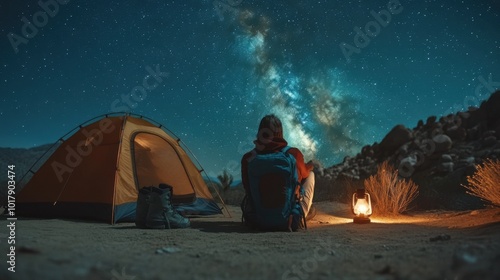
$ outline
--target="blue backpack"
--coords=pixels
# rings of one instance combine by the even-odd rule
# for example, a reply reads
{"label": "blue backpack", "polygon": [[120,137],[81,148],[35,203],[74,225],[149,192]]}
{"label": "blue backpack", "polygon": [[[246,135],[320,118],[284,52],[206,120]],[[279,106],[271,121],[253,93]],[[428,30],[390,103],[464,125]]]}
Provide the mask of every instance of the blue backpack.
{"label": "blue backpack", "polygon": [[291,148],[287,146],[280,151],[272,153],[262,154],[257,154],[255,150],[253,151],[254,155],[248,160],[248,170],[249,190],[246,194],[241,206],[243,215],[242,219],[245,224],[264,230],[285,230],[294,231],[301,227],[307,228],[305,221],[305,217],[300,202],[303,192],[298,179],[298,172],[296,166],[296,160],[293,155],[286,152]]}

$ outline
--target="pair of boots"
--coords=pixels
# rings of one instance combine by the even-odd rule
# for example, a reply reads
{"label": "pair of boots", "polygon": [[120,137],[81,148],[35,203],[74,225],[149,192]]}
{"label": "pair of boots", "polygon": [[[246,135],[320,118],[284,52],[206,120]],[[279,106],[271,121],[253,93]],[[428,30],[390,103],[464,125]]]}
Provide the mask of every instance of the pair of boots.
{"label": "pair of boots", "polygon": [[136,209],[136,226],[139,228],[166,229],[181,228],[186,228],[190,226],[190,221],[175,210],[171,202],[172,194],[172,187],[165,184],[160,184],[159,187],[144,187],[139,191]]}

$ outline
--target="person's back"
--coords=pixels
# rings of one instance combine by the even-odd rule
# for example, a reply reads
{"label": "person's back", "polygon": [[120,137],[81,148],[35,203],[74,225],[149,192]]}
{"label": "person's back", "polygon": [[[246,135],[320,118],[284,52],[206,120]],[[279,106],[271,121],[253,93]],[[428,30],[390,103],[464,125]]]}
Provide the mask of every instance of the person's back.
{"label": "person's back", "polygon": [[[244,217],[249,222],[263,228],[272,228],[273,223],[277,223],[278,228],[282,227],[281,222],[277,217],[280,210],[284,218],[297,216],[297,211],[310,218],[314,215],[315,209],[311,210],[312,199],[314,192],[314,179],[313,166],[310,162],[305,165],[303,155],[299,149],[290,147],[284,138],[281,121],[274,115],[267,115],[260,122],[257,138],[254,142],[255,148],[243,156],[241,163],[241,170],[242,182],[248,198],[242,205]],[[293,199],[301,195],[300,204]],[[248,208],[254,208],[254,214],[250,214]],[[293,222],[290,218],[289,225]]]}

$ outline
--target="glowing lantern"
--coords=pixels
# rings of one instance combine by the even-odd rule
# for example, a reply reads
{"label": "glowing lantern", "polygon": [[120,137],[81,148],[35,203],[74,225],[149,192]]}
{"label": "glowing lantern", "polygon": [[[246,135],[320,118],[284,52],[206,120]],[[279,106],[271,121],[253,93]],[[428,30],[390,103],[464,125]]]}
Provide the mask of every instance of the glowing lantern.
{"label": "glowing lantern", "polygon": [[353,220],[355,224],[356,223],[370,223],[370,221],[369,217],[372,213],[371,201],[370,196],[368,193],[366,193],[364,189],[357,189],[357,191],[353,194],[352,203],[352,210],[355,216]]}

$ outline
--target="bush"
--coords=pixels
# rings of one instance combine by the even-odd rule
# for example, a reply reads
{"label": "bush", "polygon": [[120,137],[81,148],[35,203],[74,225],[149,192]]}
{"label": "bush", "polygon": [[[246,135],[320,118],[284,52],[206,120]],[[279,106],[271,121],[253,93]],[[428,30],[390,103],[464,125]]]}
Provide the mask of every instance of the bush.
{"label": "bush", "polygon": [[224,192],[228,190],[233,182],[233,176],[225,169],[224,169],[222,174],[218,175],[217,177]]}
{"label": "bush", "polygon": [[397,170],[386,161],[379,165],[377,173],[364,180],[364,184],[365,188],[372,198],[374,206],[375,206],[373,212],[383,215],[386,214],[397,214],[405,212],[409,205],[418,195],[418,187],[414,182],[409,179],[407,180],[399,178]]}
{"label": "bush", "polygon": [[467,193],[471,194],[491,203],[496,206],[500,206],[500,160],[487,159],[482,165],[476,165],[476,172],[471,176],[467,176],[467,180],[468,184],[463,186],[468,190]]}

